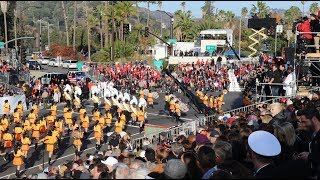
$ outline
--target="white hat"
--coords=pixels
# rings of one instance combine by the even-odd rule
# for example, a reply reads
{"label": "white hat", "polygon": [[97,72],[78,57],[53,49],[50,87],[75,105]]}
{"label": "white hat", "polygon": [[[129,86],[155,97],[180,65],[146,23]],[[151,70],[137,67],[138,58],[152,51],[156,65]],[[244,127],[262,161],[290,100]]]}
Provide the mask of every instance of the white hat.
{"label": "white hat", "polygon": [[259,130],[254,132],[249,135],[248,140],[249,148],[250,146],[251,150],[260,155],[270,157],[279,155],[281,152],[281,146],[277,138],[272,134],[266,131]]}
{"label": "white hat", "polygon": [[293,104],[293,103],[289,98],[286,102],[287,107],[288,106]]}
{"label": "white hat", "polygon": [[103,164],[113,166],[113,165],[118,163],[118,160],[116,158],[112,157],[108,157],[105,161],[101,160],[101,164],[102,162]]}
{"label": "white hat", "polygon": [[101,150],[100,152],[99,150],[98,155],[104,155],[104,154]]}

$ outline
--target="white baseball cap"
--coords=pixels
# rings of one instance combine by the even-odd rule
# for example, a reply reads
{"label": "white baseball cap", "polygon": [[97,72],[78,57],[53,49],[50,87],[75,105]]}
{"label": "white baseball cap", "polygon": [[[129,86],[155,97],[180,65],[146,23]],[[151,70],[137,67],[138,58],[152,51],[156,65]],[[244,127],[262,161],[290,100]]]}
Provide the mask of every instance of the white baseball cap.
{"label": "white baseball cap", "polygon": [[113,165],[118,163],[118,160],[116,158],[112,157],[108,157],[105,161],[101,160],[101,164],[102,162],[103,164],[113,166]]}
{"label": "white baseball cap", "polygon": [[254,132],[249,135],[248,140],[249,148],[250,146],[251,150],[260,155],[270,157],[279,155],[281,152],[281,146],[277,138],[272,134],[266,131],[259,130]]}

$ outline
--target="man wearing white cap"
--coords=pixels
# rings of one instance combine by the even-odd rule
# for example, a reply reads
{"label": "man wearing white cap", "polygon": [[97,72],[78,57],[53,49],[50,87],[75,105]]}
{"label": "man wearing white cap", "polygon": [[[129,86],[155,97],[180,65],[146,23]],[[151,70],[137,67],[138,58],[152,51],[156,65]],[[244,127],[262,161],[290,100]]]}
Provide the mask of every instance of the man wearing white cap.
{"label": "man wearing white cap", "polygon": [[106,165],[107,165],[109,172],[110,174],[113,170],[113,166],[118,163],[118,160],[116,158],[112,157],[109,157],[105,160],[101,160],[101,164],[102,163]]}
{"label": "man wearing white cap", "polygon": [[260,178],[264,178],[271,177],[272,172],[275,168],[275,166],[273,162],[273,157],[274,157],[280,154],[281,150],[281,146],[277,138],[272,134],[266,131],[254,131],[248,138],[248,144],[250,148],[249,155],[254,165],[255,171],[254,175]]}

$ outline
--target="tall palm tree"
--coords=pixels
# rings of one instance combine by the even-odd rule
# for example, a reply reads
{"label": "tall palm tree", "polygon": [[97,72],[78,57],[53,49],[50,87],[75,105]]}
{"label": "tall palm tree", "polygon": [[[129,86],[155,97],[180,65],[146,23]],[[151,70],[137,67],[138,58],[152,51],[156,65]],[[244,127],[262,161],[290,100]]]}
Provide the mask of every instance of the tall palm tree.
{"label": "tall palm tree", "polygon": [[108,12],[106,12],[104,13],[108,15],[104,16],[104,28],[103,28],[105,31],[105,38],[104,42],[105,42],[104,46],[106,49],[109,45],[109,15],[111,14],[107,14],[111,11],[108,11],[109,3],[108,1],[105,1],[105,6],[104,10]]}
{"label": "tall palm tree", "polygon": [[5,47],[5,54],[7,53],[8,49],[8,45],[7,40],[8,42],[7,35],[7,22],[6,15],[8,10],[9,2],[7,1],[2,1],[0,2],[1,8],[1,10],[4,15],[4,19],[5,33],[5,40],[6,44]]}
{"label": "tall palm tree", "polygon": [[309,10],[311,13],[317,14],[319,7],[318,8],[318,4],[319,3],[315,2],[311,4]]}
{"label": "tall palm tree", "polygon": [[76,24],[77,10],[77,1],[74,1],[74,12],[73,27],[73,50],[76,54]]}
{"label": "tall palm tree", "polygon": [[103,31],[102,22],[102,18],[106,15],[105,12],[105,6],[102,4],[98,5],[96,8],[96,12],[99,18],[100,27],[99,32],[100,30],[100,47],[102,50],[103,46]]}
{"label": "tall palm tree", "polygon": [[186,2],[182,1],[184,2],[181,2],[181,6],[184,13],[185,12]]}
{"label": "tall palm tree", "polygon": [[157,2],[155,1],[147,1],[148,12],[147,19],[147,27],[149,27],[150,19],[150,4],[154,4]]}
{"label": "tall palm tree", "polygon": [[269,7],[267,6],[265,2],[261,1],[257,1],[257,5],[259,17],[261,18],[265,18],[269,11]]}
{"label": "tall palm tree", "polygon": [[61,1],[62,8],[63,12],[65,25],[66,33],[67,46],[69,46],[69,40],[68,25],[68,16],[67,15],[65,6],[64,1]]}
{"label": "tall palm tree", "polygon": [[91,37],[90,32],[92,27],[96,27],[99,22],[99,20],[95,15],[94,17],[92,10],[93,12],[92,8],[89,8],[86,2],[85,12],[86,16],[87,28],[87,36],[88,52],[88,60],[91,61],[91,50],[90,35]]}
{"label": "tall palm tree", "polygon": [[180,10],[176,11],[175,14],[174,13],[176,21],[175,19],[174,29],[176,30],[176,36],[179,37],[179,41],[185,41],[186,38],[189,30],[190,30],[194,23],[191,11],[189,11],[185,12],[185,13]]}
{"label": "tall palm tree", "polygon": [[248,12],[248,9],[245,7],[244,6],[241,10],[240,24],[239,35],[239,41],[238,52],[240,56],[241,50],[241,39],[242,33],[241,29],[242,25],[242,18],[246,17]]}
{"label": "tall palm tree", "polygon": [[[163,31],[162,25],[163,23],[163,17],[161,12],[160,17],[161,24],[160,31],[160,37],[162,37]],[[157,1],[158,6],[160,11],[162,11],[162,1]]]}
{"label": "tall palm tree", "polygon": [[208,16],[212,16],[213,14],[214,7],[213,5],[214,1],[205,1],[205,2],[204,6],[201,7],[202,11],[202,17]]}

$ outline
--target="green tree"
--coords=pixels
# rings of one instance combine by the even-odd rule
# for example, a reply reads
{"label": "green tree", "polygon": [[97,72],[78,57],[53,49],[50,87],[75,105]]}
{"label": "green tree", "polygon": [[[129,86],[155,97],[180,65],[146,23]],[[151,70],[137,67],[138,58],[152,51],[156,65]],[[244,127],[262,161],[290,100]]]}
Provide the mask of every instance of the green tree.
{"label": "green tree", "polygon": [[204,6],[201,7],[202,13],[202,18],[204,18],[206,16],[212,17],[214,14],[213,9],[214,11],[214,4],[213,6],[214,1],[205,1],[205,2]]}
{"label": "green tree", "polygon": [[150,4],[154,4],[157,2],[155,1],[147,1],[148,12],[147,21],[147,25],[149,28],[150,20]]}
{"label": "green tree", "polygon": [[247,7],[243,7],[241,10],[241,16],[244,17],[247,15],[248,11]]}
{"label": "green tree", "polygon": [[124,39],[123,35],[123,23],[129,23],[128,18],[132,15],[136,15],[137,13],[137,8],[133,6],[133,2],[127,1],[120,1],[116,6],[116,14],[121,17],[123,17],[120,20],[120,40],[124,41],[122,40]]}
{"label": "green tree", "polygon": [[67,46],[69,46],[69,39],[68,24],[68,17],[66,11],[67,11],[65,6],[64,1],[61,1],[62,9],[63,11],[64,19],[66,34]]}
{"label": "green tree", "polygon": [[319,3],[315,2],[311,4],[309,10],[311,13],[317,14],[319,9],[318,4]]}
{"label": "green tree", "polygon": [[194,20],[193,22],[192,18],[193,19],[191,11],[189,11],[185,12],[185,13],[180,10],[177,10],[174,15],[175,19],[174,26],[174,30],[176,30],[176,36],[179,37],[179,41],[184,41],[186,39],[188,32],[193,25]]}
{"label": "green tree", "polygon": [[301,11],[299,7],[295,6],[291,6],[290,9],[286,10],[284,14],[284,20],[286,25],[289,25],[290,28],[288,29],[291,29],[291,26],[294,20],[298,18],[301,14]]}

